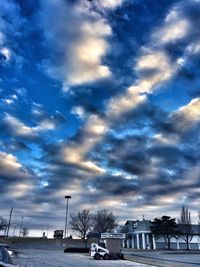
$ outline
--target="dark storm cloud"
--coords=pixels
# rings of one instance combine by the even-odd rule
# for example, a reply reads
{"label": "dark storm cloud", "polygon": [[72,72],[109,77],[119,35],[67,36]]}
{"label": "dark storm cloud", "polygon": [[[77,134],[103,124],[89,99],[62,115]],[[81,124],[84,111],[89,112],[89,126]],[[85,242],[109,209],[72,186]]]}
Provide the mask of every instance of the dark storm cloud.
{"label": "dark storm cloud", "polygon": [[0,131],[1,135],[5,137],[5,136],[16,137],[23,137],[24,140],[36,140],[38,139],[37,134],[34,133],[30,131],[29,134],[27,131],[26,133],[20,132],[21,127],[23,127],[23,124],[16,125],[9,121],[5,120],[5,116],[4,118],[1,118],[0,123]]}
{"label": "dark storm cloud", "polygon": [[192,36],[197,36],[199,34],[200,24],[200,16],[199,18],[200,10],[200,5],[198,1],[191,0],[189,1],[182,1],[180,7],[177,7],[183,10],[183,14],[192,22],[193,27],[193,31],[188,33]]}
{"label": "dark storm cloud", "polygon": [[[151,203],[156,202],[156,196],[167,196],[172,193],[182,193],[190,183],[192,191],[199,182],[195,183],[189,181],[185,174],[189,171],[193,169],[200,160],[200,155],[198,150],[198,146],[194,146],[194,139],[198,144],[198,137],[199,128],[196,128],[198,124],[192,125],[182,113],[175,113],[171,116],[165,112],[161,112],[160,108],[153,106],[149,109],[144,106],[134,113],[132,119],[129,113],[126,117],[128,120],[126,124],[122,121],[123,126],[115,127],[115,131],[106,136],[102,143],[98,145],[91,155],[94,160],[99,163],[103,162],[103,165],[115,170],[124,172],[125,176],[134,175],[137,179],[137,187],[131,186],[133,182],[120,177],[112,176],[108,178],[103,176],[98,178],[96,186],[94,181],[93,186],[103,192],[113,194],[117,192],[120,196],[120,189],[122,194],[126,191],[130,197],[132,189],[137,194],[144,194],[146,204],[148,204],[148,199]],[[176,134],[180,139],[182,143],[166,144],[162,144],[150,136],[160,132],[167,135]],[[140,125],[140,133],[146,127],[148,127],[148,134],[141,136],[138,131],[133,127]],[[131,122],[135,124],[130,131]],[[127,187],[127,183],[130,188],[130,192]],[[196,133],[196,138],[193,137]]]}
{"label": "dark storm cloud", "polygon": [[97,177],[95,180],[95,182],[88,184],[93,187],[102,194],[102,198],[107,197],[113,195],[124,195],[129,194],[127,195],[133,194],[139,190],[138,183],[138,181],[136,180],[131,179],[127,179],[121,176],[115,176],[109,175],[111,176],[105,176]]}
{"label": "dark storm cloud", "polygon": [[[145,144],[146,140],[140,140],[140,138],[133,138],[135,137],[130,138],[126,137],[123,141],[121,139],[121,145],[119,145],[119,143],[110,150],[107,154],[109,162],[109,166],[114,168],[118,168],[135,175],[139,175],[144,174],[147,170],[149,162],[149,158],[145,151]],[[113,143],[110,144],[113,146]]]}
{"label": "dark storm cloud", "polygon": [[123,128],[136,129],[138,127],[141,129],[146,126],[155,127],[156,129],[158,125],[167,119],[169,113],[165,111],[157,105],[152,104],[150,99],[143,103],[142,103],[132,110],[113,119],[111,123],[113,128],[115,132],[122,130]]}
{"label": "dark storm cloud", "polygon": [[161,133],[168,135],[177,134],[180,138],[188,140],[186,139],[190,139],[194,138],[195,133],[196,134],[198,135],[199,128],[200,126],[198,121],[194,122],[187,119],[187,117],[183,114],[176,112],[178,113],[174,113],[170,116],[164,121],[160,121],[159,123],[155,122],[155,125],[157,125],[157,129],[160,130]]}
{"label": "dark storm cloud", "polygon": [[103,109],[105,105],[105,102],[109,100],[111,96],[113,96],[117,94],[123,90],[125,90],[125,86],[115,79],[115,77],[111,77],[110,79],[105,79],[101,81],[96,81],[95,83],[87,85],[81,86],[74,86],[70,89],[72,93],[73,94],[69,96],[76,104],[81,106],[89,113],[98,114],[101,116],[103,113]]}
{"label": "dark storm cloud", "polygon": [[46,162],[48,168],[44,168],[43,171],[48,181],[48,186],[43,190],[47,190],[54,191],[60,189],[65,185],[67,184],[69,185],[77,181],[81,181],[84,176],[87,177],[87,173],[84,169],[79,166],[75,164],[67,164],[63,161],[62,152],[63,143],[53,144],[45,144],[45,142],[42,146],[43,152],[43,156],[42,161]]}
{"label": "dark storm cloud", "polygon": [[10,203],[11,199],[13,202],[16,201],[16,205],[20,199],[22,199],[26,198],[28,202],[29,195],[31,192],[31,188],[35,183],[35,178],[37,178],[18,162],[17,158],[11,154],[8,154],[4,152],[0,152],[0,181],[2,193],[4,194],[4,198],[2,198],[1,204],[1,208],[3,208],[3,203],[5,199],[5,202],[9,200]]}

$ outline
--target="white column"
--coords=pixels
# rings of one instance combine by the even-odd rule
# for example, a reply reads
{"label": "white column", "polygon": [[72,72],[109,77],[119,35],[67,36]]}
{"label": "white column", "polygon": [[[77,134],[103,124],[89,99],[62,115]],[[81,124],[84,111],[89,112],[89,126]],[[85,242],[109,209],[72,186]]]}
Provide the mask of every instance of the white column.
{"label": "white column", "polygon": [[134,248],[134,235],[132,235],[132,248]]}
{"label": "white column", "polygon": [[146,234],[142,233],[142,244],[143,250],[146,249],[145,242],[145,235]]}
{"label": "white column", "polygon": [[141,248],[140,247],[139,240],[139,234],[136,235],[137,241],[137,249]]}
{"label": "white column", "polygon": [[177,247],[178,251],[180,248],[179,243],[179,239],[177,237]]}
{"label": "white column", "polygon": [[137,245],[137,249],[141,248],[140,247],[140,241],[139,234],[137,234],[136,237]]}
{"label": "white column", "polygon": [[147,240],[147,244],[146,248],[149,249],[150,249],[149,238],[149,234],[146,235]]}
{"label": "white column", "polygon": [[154,235],[152,235],[153,243],[153,249],[156,249],[156,244]]}
{"label": "white column", "polygon": [[122,247],[125,248],[125,242],[123,238],[122,243]]}

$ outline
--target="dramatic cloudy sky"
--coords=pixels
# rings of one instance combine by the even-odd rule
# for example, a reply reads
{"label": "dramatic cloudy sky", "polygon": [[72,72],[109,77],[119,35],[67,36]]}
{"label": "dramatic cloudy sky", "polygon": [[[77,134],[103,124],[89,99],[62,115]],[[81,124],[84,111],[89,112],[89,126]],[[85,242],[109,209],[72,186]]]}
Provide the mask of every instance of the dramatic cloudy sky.
{"label": "dramatic cloudy sky", "polygon": [[122,223],[129,219],[145,217],[151,219],[164,214],[177,217],[182,205],[188,205],[195,222],[200,203],[200,27],[200,0],[161,0],[24,0],[0,0],[0,184],[0,215],[8,219],[9,211],[13,205],[12,223],[20,224],[21,216],[24,216],[24,225],[31,229],[63,229],[66,203],[64,197],[67,193],[72,196],[69,213],[73,214],[83,209],[89,209],[93,212],[105,208],[114,212]]}

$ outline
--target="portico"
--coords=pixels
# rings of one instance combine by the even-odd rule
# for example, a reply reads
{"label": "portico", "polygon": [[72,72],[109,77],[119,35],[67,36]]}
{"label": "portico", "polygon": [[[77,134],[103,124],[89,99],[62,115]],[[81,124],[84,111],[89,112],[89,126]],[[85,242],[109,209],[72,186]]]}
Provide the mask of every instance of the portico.
{"label": "portico", "polygon": [[129,248],[140,249],[156,249],[155,239],[150,231],[135,231],[137,232],[129,233],[129,234],[125,245],[125,241],[123,245],[125,248],[125,246]]}

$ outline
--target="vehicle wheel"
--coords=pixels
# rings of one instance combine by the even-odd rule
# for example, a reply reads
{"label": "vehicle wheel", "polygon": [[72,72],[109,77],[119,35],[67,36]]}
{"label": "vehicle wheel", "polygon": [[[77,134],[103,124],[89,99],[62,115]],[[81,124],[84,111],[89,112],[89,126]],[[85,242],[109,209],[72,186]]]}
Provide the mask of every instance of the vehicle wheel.
{"label": "vehicle wheel", "polygon": [[101,257],[100,254],[96,253],[94,256],[95,261],[96,260],[100,260]]}
{"label": "vehicle wheel", "polygon": [[109,260],[110,258],[109,254],[105,254],[103,258],[105,259],[103,260]]}

